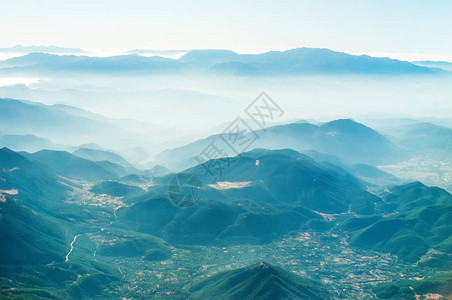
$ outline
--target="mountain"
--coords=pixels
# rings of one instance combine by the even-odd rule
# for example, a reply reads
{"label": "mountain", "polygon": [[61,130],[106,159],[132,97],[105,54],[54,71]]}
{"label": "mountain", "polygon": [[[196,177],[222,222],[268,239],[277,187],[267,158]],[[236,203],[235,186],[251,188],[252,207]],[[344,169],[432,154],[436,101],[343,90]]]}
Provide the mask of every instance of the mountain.
{"label": "mountain", "polygon": [[[298,204],[310,209],[324,213],[342,213],[350,211],[366,214],[373,213],[374,202],[379,202],[378,198],[366,191],[360,181],[343,170],[339,173],[335,170],[319,164],[307,156],[289,149],[279,150],[255,149],[230,159],[229,164],[221,159],[206,162],[183,172],[194,174],[207,184],[210,182],[249,183],[245,186],[237,189],[223,189],[218,185],[210,185],[205,189],[205,193],[210,192],[210,188],[217,190],[221,194],[227,195],[232,193],[234,197],[240,197],[275,203],[285,203]],[[222,168],[221,173],[215,169],[219,164]],[[212,174],[218,177],[213,179]]]}
{"label": "mountain", "polygon": [[332,299],[326,287],[319,283],[309,279],[298,276],[288,271],[264,262],[261,262],[250,266],[238,269],[223,272],[212,276],[188,287],[191,294],[188,299],[276,299],[307,299],[311,300]]}
{"label": "mountain", "polygon": [[0,52],[5,53],[9,52],[18,53],[43,52],[46,53],[68,53],[79,54],[86,53],[86,51],[78,48],[69,48],[54,46],[29,46],[15,45],[15,46],[7,48],[0,48]]}
{"label": "mountain", "polygon": [[227,50],[192,50],[180,58],[179,61],[188,64],[197,68],[209,68],[215,65],[231,61],[235,61],[239,59],[240,55],[233,51]]}
{"label": "mountain", "polygon": [[178,49],[164,50],[163,50],[143,49],[134,49],[127,51],[126,54],[135,54],[144,55],[157,56],[155,55],[162,56],[175,56],[183,54],[188,52],[188,50],[182,50],[184,49],[176,50]]}
{"label": "mountain", "polygon": [[305,151],[301,151],[301,153],[305,154],[312,158],[319,163],[325,166],[330,168],[335,169],[340,173],[342,169],[346,171],[351,175],[357,178],[366,183],[367,186],[371,187],[380,188],[380,189],[390,185],[400,184],[402,180],[380,169],[380,168],[365,164],[361,164],[345,163],[338,157],[334,155],[321,153],[313,150],[309,150]]}
{"label": "mountain", "polygon": [[1,148],[0,153],[0,242],[9,247],[0,247],[0,264],[27,264],[49,263],[53,261],[63,261],[66,248],[64,232],[61,224],[44,212],[53,212],[63,205],[67,193],[71,190],[67,185],[63,185],[60,180],[50,169],[38,164],[7,148]]}
{"label": "mountain", "polygon": [[107,161],[99,162],[94,162],[90,160],[84,159],[64,151],[42,150],[33,154],[25,153],[22,154],[33,160],[37,161],[51,168],[55,173],[68,178],[80,180],[101,180],[118,178],[128,174],[127,170],[120,166]]}
{"label": "mountain", "polygon": [[108,243],[103,243],[98,249],[98,255],[106,257],[126,257],[141,258],[148,261],[158,261],[170,259],[171,252],[169,248],[169,245],[160,239],[147,235],[135,233],[131,236],[129,232],[123,232],[122,238],[113,240]]}
{"label": "mountain", "polygon": [[443,61],[413,61],[412,63],[416,65],[425,67],[434,68],[439,68],[448,71],[452,72],[452,64],[451,62]]}
{"label": "mountain", "polygon": [[[120,119],[110,119],[98,114],[93,113],[79,108],[66,105],[46,105],[36,102],[4,98],[0,98],[0,110],[2,113],[0,119],[0,132],[6,135],[33,135],[41,138],[50,140],[57,145],[79,145],[97,143],[107,148],[125,150],[127,153],[128,145],[141,145],[141,143],[149,144],[155,130],[149,123]],[[50,149],[56,149],[51,146]]]}
{"label": "mountain", "polygon": [[[251,148],[261,148],[276,149],[289,148],[298,151],[314,150],[320,152],[337,156],[341,159],[354,163],[368,164],[373,165],[395,160],[400,156],[399,150],[386,138],[374,130],[364,125],[349,119],[341,119],[318,125],[305,122],[280,125],[270,127],[265,130],[259,130],[254,133],[259,137],[251,144]],[[218,148],[233,153],[229,146],[217,135],[213,135],[178,148],[164,151],[155,156],[156,160],[171,169],[179,171],[199,163],[195,158],[201,154],[213,141]],[[251,133],[243,138],[254,138]]]}
{"label": "mountain", "polygon": [[96,184],[89,190],[93,192],[100,194],[106,194],[111,196],[118,197],[130,196],[146,192],[144,190],[136,186],[127,185],[125,184],[113,181],[105,181]]}
{"label": "mountain", "polygon": [[90,160],[95,162],[102,161],[108,161],[119,165],[125,168],[133,168],[133,166],[125,159],[120,155],[109,151],[100,150],[96,149],[84,148],[82,147],[73,152],[73,154],[79,157]]}
{"label": "mountain", "polygon": [[404,185],[388,187],[388,190],[381,194],[384,200],[385,206],[384,210],[387,212],[393,212],[394,210],[401,213],[407,213],[419,208],[424,208],[433,205],[450,205],[452,198],[451,194],[440,188],[427,186],[420,182],[412,182]]}
{"label": "mountain", "polygon": [[61,149],[65,146],[55,144],[48,139],[40,137],[33,135],[26,134],[26,135],[0,135],[0,147],[5,147],[11,149],[15,151],[20,151],[35,152],[44,149]]}
{"label": "mountain", "polygon": [[273,76],[277,75],[312,74],[428,74],[441,73],[442,70],[438,70],[419,66],[408,62],[385,58],[377,58],[364,55],[358,56],[340,52],[336,52],[328,49],[308,48],[298,48],[285,51],[272,51],[260,54],[238,54],[234,52],[225,50],[194,50],[181,57],[180,61],[184,62],[193,67],[197,67],[210,68],[211,72],[227,74],[242,75],[268,75]]}
{"label": "mountain", "polygon": [[65,181],[60,178],[48,167],[37,162],[31,160],[7,148],[2,148],[0,151],[0,190],[5,191],[10,191],[10,194],[17,195],[16,197],[22,200],[27,205],[33,207],[48,208],[61,205],[66,194],[71,189],[65,184],[61,183]]}
{"label": "mountain", "polygon": [[127,207],[119,208],[116,213],[118,218],[115,224],[122,226],[126,225],[136,231],[158,236],[175,245],[216,245],[251,243],[266,243],[278,238],[287,233],[302,228],[313,230],[328,228],[321,216],[300,206],[294,205],[275,205],[248,200],[235,201],[233,200],[226,202],[212,199],[202,200],[194,206],[184,208],[174,205],[172,201],[166,197],[153,197],[149,194],[137,197],[140,201]]}
{"label": "mountain", "polygon": [[[112,122],[98,120],[90,117],[88,111],[86,116],[75,115],[66,111],[59,106],[49,106],[31,102],[11,99],[0,98],[0,110],[2,113],[0,120],[0,129],[3,133],[18,135],[34,134],[63,144],[71,144],[69,141],[84,143],[87,136],[100,136],[109,133],[113,134],[116,130],[120,131],[119,127]],[[70,140],[67,136],[70,135]]]}
{"label": "mountain", "polygon": [[450,128],[430,123],[415,123],[396,127],[396,128],[391,131],[391,136],[394,142],[410,151],[410,153],[420,155],[427,155],[433,158],[446,158],[452,156],[452,129]]}
{"label": "mountain", "polygon": [[377,217],[365,218],[357,218],[346,221],[343,228],[352,232],[351,245],[369,248],[379,251],[392,253],[409,262],[415,262],[421,265],[445,268],[452,266],[452,256],[450,252],[452,248],[452,241],[450,237],[452,230],[452,225],[450,221],[452,217],[452,195],[442,189],[434,187],[428,187],[417,181],[406,185],[391,187],[381,195],[383,201],[381,209],[384,214]]}
{"label": "mountain", "polygon": [[15,201],[13,197],[6,195],[0,203],[0,243],[9,247],[0,247],[0,265],[46,264],[53,262],[60,262],[64,261],[64,256],[67,250],[67,244],[65,240],[65,229],[60,222],[46,215],[41,212],[37,212],[21,205]]}
{"label": "mountain", "polygon": [[13,74],[21,73],[34,74],[65,73],[93,73],[97,74],[108,73],[148,74],[157,73],[170,73],[184,71],[184,65],[176,60],[156,56],[148,57],[131,54],[132,55],[126,55],[106,57],[97,57],[66,55],[58,55],[42,53],[31,53],[24,56],[11,58],[4,61],[0,62],[0,67],[3,72],[7,72]]}
{"label": "mountain", "polygon": [[296,123],[274,126],[267,129],[267,132],[261,131],[258,132],[259,138],[256,144],[258,146],[269,145],[272,149],[280,143],[280,147],[290,148],[296,150],[315,150],[323,153],[335,155],[342,159],[356,163],[362,163],[374,165],[388,160],[397,153],[395,148],[389,140],[374,130],[362,124],[350,119],[340,119],[317,125],[306,123]]}
{"label": "mountain", "polygon": [[[98,208],[91,206],[89,210],[80,206],[66,203],[67,195],[75,190],[69,185],[73,183],[56,175],[52,169],[40,163],[4,147],[0,152],[0,244],[9,246],[0,248],[0,279],[2,283],[0,298],[11,297],[32,299],[49,298],[53,299],[84,298],[92,298],[96,295],[102,293],[104,287],[120,278],[116,276],[117,270],[91,259],[96,245],[82,233],[98,228],[91,222],[102,223],[102,217],[97,216]],[[145,251],[149,260],[162,258],[167,250],[163,245],[148,243],[149,248]],[[121,241],[127,242],[123,233]]]}
{"label": "mountain", "polygon": [[50,299],[91,298],[102,293],[104,287],[119,279],[117,271],[108,265],[91,260],[91,253],[80,255],[85,251],[84,246],[87,242],[82,236],[78,236],[77,253],[72,253],[68,261],[68,254],[72,252],[74,240],[66,234],[76,232],[77,228],[72,224],[39,211],[33,210],[21,205],[8,197],[5,203],[0,202],[0,244],[9,246],[0,248],[0,278],[2,285],[0,292],[0,298]]}

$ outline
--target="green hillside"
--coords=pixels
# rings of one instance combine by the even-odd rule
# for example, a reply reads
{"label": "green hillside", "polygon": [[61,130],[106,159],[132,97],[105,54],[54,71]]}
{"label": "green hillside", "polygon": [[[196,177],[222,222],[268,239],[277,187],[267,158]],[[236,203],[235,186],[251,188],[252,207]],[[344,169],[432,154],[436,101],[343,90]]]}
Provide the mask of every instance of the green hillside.
{"label": "green hillside", "polygon": [[114,179],[128,174],[124,168],[116,164],[107,161],[95,162],[77,156],[64,151],[59,151],[41,150],[41,151],[31,154],[24,153],[24,155],[33,160],[46,165],[59,175],[72,179],[83,180],[97,180]]}
{"label": "green hillside", "polygon": [[114,181],[104,181],[96,184],[90,189],[93,193],[112,195],[110,196],[119,197],[130,196],[146,192],[144,190],[136,186],[127,185],[125,184]]}
{"label": "green hillside", "polygon": [[418,182],[392,187],[382,195],[385,204],[384,211],[392,213],[376,218],[356,218],[346,221],[342,226],[353,233],[351,243],[356,246],[367,247],[380,251],[393,253],[406,261],[434,267],[447,268],[452,267],[452,256],[450,252],[451,246],[452,218],[452,195],[439,188],[426,186]]}
{"label": "green hillside", "polygon": [[270,299],[274,300],[281,299],[306,299],[313,300],[330,299],[330,295],[326,288],[319,283],[306,278],[300,277],[292,273],[264,262],[260,262],[251,266],[239,269],[224,272],[213,276],[198,283],[189,286],[188,289],[191,293],[189,299],[226,299],[230,300],[237,299]]}

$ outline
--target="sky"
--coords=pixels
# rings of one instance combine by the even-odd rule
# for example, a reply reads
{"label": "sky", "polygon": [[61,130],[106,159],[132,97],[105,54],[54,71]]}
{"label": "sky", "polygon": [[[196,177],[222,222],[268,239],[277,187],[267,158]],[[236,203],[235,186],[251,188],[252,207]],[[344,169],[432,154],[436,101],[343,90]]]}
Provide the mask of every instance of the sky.
{"label": "sky", "polygon": [[349,0],[337,1],[313,0],[261,1],[248,0],[234,1],[218,0],[166,1],[144,0],[88,0],[67,1],[47,0],[0,0],[0,47],[8,47],[16,45],[52,45],[81,48],[91,50],[168,49],[229,49],[244,53],[257,53],[272,50],[282,50],[300,47],[318,47],[358,54],[364,53],[413,60],[419,59],[452,60],[452,1],[388,0]]}

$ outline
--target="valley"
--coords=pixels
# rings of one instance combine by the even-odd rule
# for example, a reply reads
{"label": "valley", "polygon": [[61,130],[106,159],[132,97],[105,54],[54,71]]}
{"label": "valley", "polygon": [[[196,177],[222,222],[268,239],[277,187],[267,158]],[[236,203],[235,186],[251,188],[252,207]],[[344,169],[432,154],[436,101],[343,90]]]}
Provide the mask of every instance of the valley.
{"label": "valley", "polygon": [[[188,284],[224,271],[247,266],[260,261],[265,261],[281,267],[294,273],[312,278],[330,286],[338,299],[373,299],[372,292],[372,286],[378,283],[408,278],[421,278],[430,276],[433,272],[427,268],[421,269],[415,266],[399,262],[396,257],[373,251],[360,250],[349,246],[346,241],[339,241],[330,234],[300,233],[296,236],[286,237],[278,242],[262,245],[248,245],[217,247],[197,247],[186,249],[172,248],[172,259],[153,263],[144,261],[137,263],[135,259],[119,259],[108,261],[120,267],[128,281],[122,286],[117,288],[117,292],[112,295],[126,295],[134,297],[174,295],[183,298],[183,293],[178,291]],[[131,286],[136,287],[131,291],[126,290]]]}
{"label": "valley", "polygon": [[424,182],[430,185],[437,185],[451,192],[452,192],[452,160],[447,158],[439,160],[423,157],[412,157],[398,164],[380,166],[381,169],[402,178],[407,178]]}

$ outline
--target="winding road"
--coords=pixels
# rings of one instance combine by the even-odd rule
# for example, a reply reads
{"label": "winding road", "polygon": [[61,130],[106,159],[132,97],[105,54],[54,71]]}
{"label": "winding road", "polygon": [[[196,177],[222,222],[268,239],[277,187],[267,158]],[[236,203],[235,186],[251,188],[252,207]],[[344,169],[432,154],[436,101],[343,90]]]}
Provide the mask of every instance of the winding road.
{"label": "winding road", "polygon": [[69,256],[73,250],[74,247],[73,246],[78,236],[79,235],[75,235],[73,240],[70,245],[70,250],[67,254],[65,260],[65,262],[68,262],[69,260]]}

